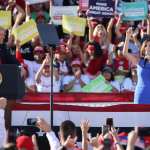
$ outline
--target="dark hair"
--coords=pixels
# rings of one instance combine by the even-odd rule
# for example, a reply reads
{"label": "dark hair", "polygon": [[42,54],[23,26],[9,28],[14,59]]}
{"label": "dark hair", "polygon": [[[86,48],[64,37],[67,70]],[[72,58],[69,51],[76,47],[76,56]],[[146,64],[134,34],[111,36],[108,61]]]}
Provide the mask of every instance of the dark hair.
{"label": "dark hair", "polygon": [[94,53],[94,57],[98,57],[102,56],[103,53],[100,45],[98,45],[100,44],[94,41],[91,42],[89,42],[88,45],[93,45],[95,49]]}
{"label": "dark hair", "polygon": [[102,74],[105,72],[107,72],[111,74],[111,77],[109,81],[114,81],[115,80],[114,76],[113,69],[109,68],[111,67],[105,66],[104,66],[102,70]]}
{"label": "dark hair", "polygon": [[75,125],[72,121],[68,120],[67,120],[63,122],[62,122],[60,126],[60,131],[64,139],[65,141],[69,135],[73,138],[76,136],[76,129]]}

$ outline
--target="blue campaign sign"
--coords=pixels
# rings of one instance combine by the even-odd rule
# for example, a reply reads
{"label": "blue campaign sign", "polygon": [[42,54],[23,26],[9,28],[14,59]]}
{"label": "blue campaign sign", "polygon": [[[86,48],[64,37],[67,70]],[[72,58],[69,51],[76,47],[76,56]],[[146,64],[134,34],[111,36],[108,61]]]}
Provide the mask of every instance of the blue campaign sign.
{"label": "blue campaign sign", "polygon": [[138,1],[136,2],[126,2],[122,3],[122,10],[123,16],[123,20],[129,21],[133,21],[142,20],[146,19],[148,14],[148,5],[147,1]]}
{"label": "blue campaign sign", "polygon": [[108,18],[112,18],[110,17],[114,16],[115,2],[111,0],[89,0],[89,8],[88,15],[89,17],[93,17],[97,18],[99,17]]}

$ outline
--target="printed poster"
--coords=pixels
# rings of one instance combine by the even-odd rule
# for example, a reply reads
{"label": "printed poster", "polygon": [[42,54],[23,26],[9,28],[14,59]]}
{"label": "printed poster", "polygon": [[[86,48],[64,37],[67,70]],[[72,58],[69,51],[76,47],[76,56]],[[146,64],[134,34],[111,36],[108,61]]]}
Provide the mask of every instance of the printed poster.
{"label": "printed poster", "polygon": [[63,15],[68,16],[77,16],[77,6],[52,6],[50,10],[50,15],[52,22],[56,25],[61,25],[62,23],[62,17]]}
{"label": "printed poster", "polygon": [[63,16],[62,24],[64,33],[69,33],[69,34],[71,33],[78,36],[84,36],[85,32],[86,23],[86,19],[78,17],[72,16]]}
{"label": "printed poster", "polygon": [[143,20],[147,18],[148,12],[148,8],[147,1],[139,1],[135,2],[126,2],[122,3],[122,10],[123,16],[123,20],[132,21]]}
{"label": "printed poster", "polygon": [[0,11],[0,27],[4,28],[5,29],[9,29],[11,26],[11,11]]}
{"label": "printed poster", "polygon": [[21,45],[22,45],[28,42],[33,38],[37,36],[38,36],[38,32],[37,27],[35,21],[31,19],[30,21],[26,22],[13,30],[12,32],[17,40],[19,40]]}
{"label": "printed poster", "polygon": [[111,0],[89,0],[89,6],[88,17],[93,17],[98,18],[102,17],[103,18],[112,18],[110,17],[114,16],[115,6],[115,2]]}
{"label": "printed poster", "polygon": [[106,82],[105,78],[101,75],[99,75],[96,79],[92,80],[89,84],[86,85],[82,88],[82,92],[88,92],[86,93],[90,92],[88,93],[92,92],[96,93],[105,92],[111,92],[112,88],[112,86],[110,84],[106,83]]}

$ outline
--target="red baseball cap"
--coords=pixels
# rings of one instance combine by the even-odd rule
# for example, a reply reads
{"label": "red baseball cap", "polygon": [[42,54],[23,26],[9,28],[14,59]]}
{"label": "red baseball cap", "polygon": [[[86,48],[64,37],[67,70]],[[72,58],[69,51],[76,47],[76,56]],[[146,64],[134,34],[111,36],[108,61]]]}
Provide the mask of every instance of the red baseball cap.
{"label": "red baseball cap", "polygon": [[34,146],[32,140],[32,138],[28,136],[24,135],[20,136],[16,139],[16,145],[18,149],[25,148],[27,150],[34,150]]}

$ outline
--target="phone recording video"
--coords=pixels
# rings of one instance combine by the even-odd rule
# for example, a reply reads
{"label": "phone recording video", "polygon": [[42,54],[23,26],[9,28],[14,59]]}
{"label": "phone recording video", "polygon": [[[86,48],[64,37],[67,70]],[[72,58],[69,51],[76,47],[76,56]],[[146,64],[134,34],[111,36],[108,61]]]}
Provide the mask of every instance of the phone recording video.
{"label": "phone recording video", "polygon": [[37,122],[37,118],[28,118],[27,121],[27,125],[34,126],[35,126]]}
{"label": "phone recording video", "polygon": [[110,130],[112,126],[113,128],[113,118],[107,118],[106,120],[106,124],[109,128]]}

